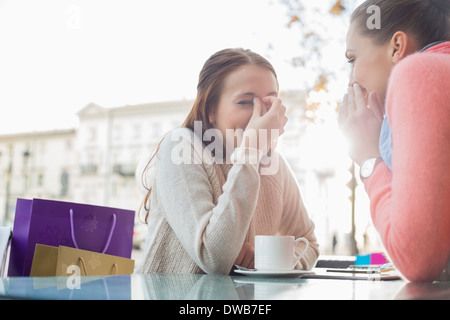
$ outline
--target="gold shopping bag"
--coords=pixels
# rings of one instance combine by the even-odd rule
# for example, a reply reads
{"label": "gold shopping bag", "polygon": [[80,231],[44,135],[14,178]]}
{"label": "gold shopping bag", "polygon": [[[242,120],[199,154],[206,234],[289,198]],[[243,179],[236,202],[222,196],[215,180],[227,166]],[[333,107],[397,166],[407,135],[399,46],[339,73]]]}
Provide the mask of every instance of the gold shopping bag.
{"label": "gold shopping bag", "polygon": [[58,247],[48,246],[49,245],[36,244],[32,265],[30,273],[30,277],[50,277],[56,275],[56,266],[58,257],[58,253],[59,249]]}
{"label": "gold shopping bag", "polygon": [[30,276],[34,277],[45,276],[69,276],[73,274],[73,266],[79,267],[79,275],[84,276],[101,276],[108,275],[131,274],[134,270],[135,261],[131,259],[84,250],[64,246],[54,247],[40,244],[36,244]]}

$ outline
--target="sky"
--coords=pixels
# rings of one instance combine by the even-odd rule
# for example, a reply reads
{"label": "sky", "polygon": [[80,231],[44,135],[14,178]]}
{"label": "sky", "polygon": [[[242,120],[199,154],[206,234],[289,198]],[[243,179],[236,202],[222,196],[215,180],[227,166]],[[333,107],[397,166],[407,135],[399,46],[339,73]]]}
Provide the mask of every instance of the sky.
{"label": "sky", "polygon": [[[77,127],[77,112],[91,102],[110,108],[132,104],[195,98],[198,75],[206,59],[218,50],[230,47],[241,47],[250,49],[266,57],[274,66],[278,74],[281,90],[302,89],[305,83],[312,75],[303,73],[291,65],[291,60],[300,50],[298,29],[286,27],[289,21],[287,8],[277,0],[125,0],[0,0],[0,134],[71,128]],[[341,43],[336,47],[329,47],[330,60],[344,61],[344,48]],[[331,34],[331,38],[336,39],[340,37]],[[332,0],[320,0],[329,4]],[[334,30],[330,21],[330,33]]]}

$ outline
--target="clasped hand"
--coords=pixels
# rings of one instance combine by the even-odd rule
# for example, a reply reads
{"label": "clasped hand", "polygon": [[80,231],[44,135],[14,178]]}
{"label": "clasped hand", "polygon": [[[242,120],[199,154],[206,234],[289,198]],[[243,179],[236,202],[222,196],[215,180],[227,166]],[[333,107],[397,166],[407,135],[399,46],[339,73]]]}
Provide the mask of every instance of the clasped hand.
{"label": "clasped hand", "polygon": [[383,119],[383,110],[378,100],[376,92],[370,92],[366,100],[365,91],[357,82],[353,86],[349,86],[347,94],[344,95],[343,104],[339,110],[339,118],[338,123],[340,129],[349,142],[350,149],[349,154],[353,161],[360,165],[362,161],[366,159],[380,157],[379,144],[379,139],[381,127]]}

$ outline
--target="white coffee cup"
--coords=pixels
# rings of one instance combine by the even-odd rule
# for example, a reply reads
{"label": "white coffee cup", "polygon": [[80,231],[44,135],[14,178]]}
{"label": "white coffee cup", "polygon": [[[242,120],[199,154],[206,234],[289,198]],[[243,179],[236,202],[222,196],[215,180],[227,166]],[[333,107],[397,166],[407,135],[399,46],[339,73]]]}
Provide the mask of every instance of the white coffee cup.
{"label": "white coffee cup", "polygon": [[[259,271],[291,271],[304,255],[307,251],[309,247],[309,241],[305,238],[299,238],[297,239],[293,236],[271,236],[259,235],[255,237],[255,268]],[[304,250],[296,257],[295,248],[299,242],[304,242],[306,245]]]}

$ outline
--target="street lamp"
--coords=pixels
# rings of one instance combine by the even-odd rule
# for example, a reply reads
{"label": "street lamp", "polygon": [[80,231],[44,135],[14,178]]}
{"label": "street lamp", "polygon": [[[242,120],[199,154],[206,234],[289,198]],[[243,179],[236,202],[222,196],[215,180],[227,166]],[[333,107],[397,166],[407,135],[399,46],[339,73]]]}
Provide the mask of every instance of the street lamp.
{"label": "street lamp", "polygon": [[13,159],[13,145],[9,143],[9,159],[8,168],[6,172],[6,176],[5,199],[5,208],[4,221],[7,222],[9,221],[9,206],[10,188],[12,171]]}
{"label": "street lamp", "polygon": [[22,173],[24,180],[23,191],[23,195],[25,196],[27,192],[28,186],[28,161],[31,155],[27,148],[23,153],[23,164]]}

